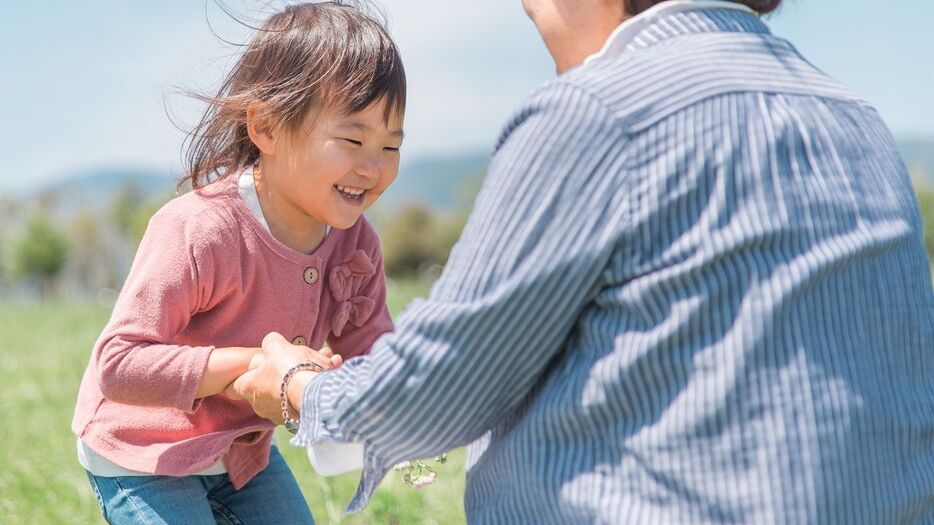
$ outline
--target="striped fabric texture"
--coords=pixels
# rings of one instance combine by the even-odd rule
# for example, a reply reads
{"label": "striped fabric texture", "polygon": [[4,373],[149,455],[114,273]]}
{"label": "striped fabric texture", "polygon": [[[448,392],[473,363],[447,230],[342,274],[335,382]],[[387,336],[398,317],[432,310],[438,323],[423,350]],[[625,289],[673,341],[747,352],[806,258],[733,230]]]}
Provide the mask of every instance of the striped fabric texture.
{"label": "striped fabric texture", "polygon": [[890,132],[871,106],[806,61],[755,16],[733,10],[701,10],[663,16],[634,39],[624,54],[571,69],[533,94],[505,128],[469,221],[430,297],[410,305],[397,321],[397,331],[378,340],[370,354],[317,377],[306,389],[297,446],[327,439],[363,441],[366,469],[350,510],[360,510],[392,464],[470,444],[465,505],[469,523],[784,524],[897,524],[934,522],[934,296],[917,201]]}

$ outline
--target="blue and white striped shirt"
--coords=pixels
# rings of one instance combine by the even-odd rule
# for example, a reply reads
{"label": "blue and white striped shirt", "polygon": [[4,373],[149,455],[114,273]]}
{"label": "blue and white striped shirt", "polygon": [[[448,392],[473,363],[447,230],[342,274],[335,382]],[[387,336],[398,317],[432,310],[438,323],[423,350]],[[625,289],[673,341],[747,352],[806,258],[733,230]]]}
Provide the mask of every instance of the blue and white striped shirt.
{"label": "blue and white striped shirt", "polygon": [[659,15],[616,56],[594,60],[565,73],[536,92],[507,125],[468,224],[429,298],[411,304],[398,320],[397,331],[378,340],[371,354],[314,378],[305,392],[298,446],[325,439],[362,441],[366,450],[364,476],[350,509],[360,509],[391,465],[415,457],[427,457],[470,443],[465,506],[470,523],[698,523],[892,524],[934,522],[934,297],[917,202],[891,135],[873,107],[804,60],[789,43],[772,35],[757,17],[736,10],[708,9]]}

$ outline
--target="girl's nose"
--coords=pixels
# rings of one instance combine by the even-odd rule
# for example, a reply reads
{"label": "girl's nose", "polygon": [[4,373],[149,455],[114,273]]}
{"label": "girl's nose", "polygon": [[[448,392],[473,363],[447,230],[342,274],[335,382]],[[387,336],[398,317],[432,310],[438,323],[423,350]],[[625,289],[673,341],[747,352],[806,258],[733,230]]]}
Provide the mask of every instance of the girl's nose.
{"label": "girl's nose", "polygon": [[358,163],[356,171],[358,174],[368,179],[378,178],[379,172],[379,160],[371,155],[367,155]]}

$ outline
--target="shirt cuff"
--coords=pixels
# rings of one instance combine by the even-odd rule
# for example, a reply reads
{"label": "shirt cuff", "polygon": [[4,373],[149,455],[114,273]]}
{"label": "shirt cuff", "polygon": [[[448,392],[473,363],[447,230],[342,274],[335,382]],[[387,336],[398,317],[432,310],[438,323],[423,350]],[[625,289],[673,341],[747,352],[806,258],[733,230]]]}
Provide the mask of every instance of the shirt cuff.
{"label": "shirt cuff", "polygon": [[334,420],[334,404],[336,400],[333,372],[322,372],[315,375],[306,385],[302,395],[299,425],[299,430],[289,443],[294,445],[306,447],[322,440],[343,441],[340,431],[333,425],[328,425],[329,422]]}
{"label": "shirt cuff", "polygon": [[[298,433],[289,442],[295,446],[308,447],[315,443],[326,440],[345,442],[350,441],[341,432],[336,423],[335,403],[337,396],[340,369],[333,371],[319,373],[306,385],[301,402],[301,414]],[[362,476],[356,492],[346,508],[347,513],[357,512],[365,508],[375,490],[390,469],[386,467],[386,462],[378,457],[371,445],[363,439],[364,451],[364,464]],[[361,441],[358,437],[355,441]]]}
{"label": "shirt cuff", "polygon": [[202,405],[204,398],[196,398],[197,390],[204,378],[205,370],[211,354],[217,347],[214,346],[201,346],[197,347],[191,347],[179,354],[190,361],[184,367],[186,377],[178,382],[185,386],[176,392],[176,398],[172,400],[173,407],[189,414],[195,413]]}

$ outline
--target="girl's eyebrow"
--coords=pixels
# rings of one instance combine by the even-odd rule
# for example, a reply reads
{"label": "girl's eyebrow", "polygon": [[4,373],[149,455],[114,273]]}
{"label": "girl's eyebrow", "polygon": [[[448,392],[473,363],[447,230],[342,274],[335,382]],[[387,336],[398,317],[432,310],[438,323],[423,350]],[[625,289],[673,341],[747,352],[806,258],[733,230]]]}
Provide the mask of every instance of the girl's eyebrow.
{"label": "girl's eyebrow", "polygon": [[[362,122],[356,121],[346,121],[338,124],[338,127],[346,129],[352,129],[365,132],[371,131],[371,127]],[[398,128],[390,131],[390,135],[400,138],[404,138],[404,133],[402,129]]]}

